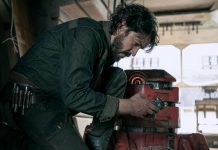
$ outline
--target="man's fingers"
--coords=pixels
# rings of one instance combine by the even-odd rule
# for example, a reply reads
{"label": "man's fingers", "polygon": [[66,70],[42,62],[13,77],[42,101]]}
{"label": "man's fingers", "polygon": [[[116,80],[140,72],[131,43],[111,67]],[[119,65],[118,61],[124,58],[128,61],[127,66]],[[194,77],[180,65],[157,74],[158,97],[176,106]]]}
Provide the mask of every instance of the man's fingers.
{"label": "man's fingers", "polygon": [[159,107],[158,107],[153,104],[151,102],[149,106],[153,111],[158,112],[159,112],[160,108],[159,110]]}
{"label": "man's fingers", "polygon": [[155,112],[149,109],[148,111],[147,109],[147,114],[151,115],[155,114],[153,113]]}
{"label": "man's fingers", "polygon": [[145,107],[145,111],[143,115],[144,117],[149,115],[153,115],[152,116],[156,114],[158,111],[159,113],[159,108],[151,103],[146,103]]}
{"label": "man's fingers", "polygon": [[150,117],[148,118],[153,117],[154,117],[155,113],[155,112],[151,110],[147,110],[143,115],[142,118],[145,118]]}

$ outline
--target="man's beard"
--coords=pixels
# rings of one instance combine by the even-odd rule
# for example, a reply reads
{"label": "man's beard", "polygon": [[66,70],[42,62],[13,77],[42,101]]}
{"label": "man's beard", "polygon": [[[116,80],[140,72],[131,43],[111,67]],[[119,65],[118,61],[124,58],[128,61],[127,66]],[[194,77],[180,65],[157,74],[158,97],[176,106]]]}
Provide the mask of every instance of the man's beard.
{"label": "man's beard", "polygon": [[118,58],[118,53],[122,51],[123,44],[122,46],[123,41],[126,36],[125,34],[120,34],[122,35],[118,35],[117,38],[116,36],[111,46],[112,55],[111,56],[112,62],[115,62],[120,60],[119,56]]}

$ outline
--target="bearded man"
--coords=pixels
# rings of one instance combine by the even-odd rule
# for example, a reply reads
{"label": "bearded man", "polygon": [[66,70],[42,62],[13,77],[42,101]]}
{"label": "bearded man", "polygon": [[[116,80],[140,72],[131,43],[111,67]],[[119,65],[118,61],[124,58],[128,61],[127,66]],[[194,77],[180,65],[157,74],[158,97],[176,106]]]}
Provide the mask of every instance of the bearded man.
{"label": "bearded man", "polygon": [[[25,148],[33,150],[83,150],[90,149],[103,150],[107,148],[108,142],[113,130],[114,124],[118,115],[129,115],[142,118],[149,114],[154,114],[160,110],[147,100],[141,94],[137,94],[127,99],[123,98],[126,86],[126,76],[123,70],[117,67],[113,67],[112,64],[120,59],[131,55],[135,56],[139,49],[148,48],[150,52],[154,46],[158,44],[157,25],[156,20],[153,14],[145,7],[141,5],[131,4],[132,5],[118,6],[112,15],[110,21],[98,21],[88,18],[81,18],[64,23],[56,26],[44,33],[37,39],[33,45],[12,70],[10,83],[12,83],[11,94],[11,107],[13,111],[17,125],[28,137]],[[93,121],[90,128],[85,135],[86,144],[79,134],[72,120],[72,116],[80,112],[93,116]]]}

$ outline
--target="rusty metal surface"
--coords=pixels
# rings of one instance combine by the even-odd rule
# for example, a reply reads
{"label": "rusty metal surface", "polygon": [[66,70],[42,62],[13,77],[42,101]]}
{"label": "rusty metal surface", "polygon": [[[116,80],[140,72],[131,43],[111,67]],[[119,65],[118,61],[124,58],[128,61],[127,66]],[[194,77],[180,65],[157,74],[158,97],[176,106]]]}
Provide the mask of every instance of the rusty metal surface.
{"label": "rusty metal surface", "polygon": [[174,82],[177,80],[167,72],[164,70],[152,69],[150,70],[125,70],[125,71],[127,75],[128,80],[130,83],[133,79],[134,78],[138,77],[139,78],[144,79],[144,81],[157,81],[161,82],[159,81],[166,82]]}
{"label": "rusty metal surface", "polygon": [[199,134],[176,134],[176,128],[179,128],[179,108],[174,105],[178,102],[179,96],[178,97],[179,89],[172,86],[171,82],[175,82],[175,78],[163,70],[125,70],[128,78],[128,83],[125,95],[127,98],[137,93],[143,93],[146,99],[151,101],[157,98],[167,102],[175,104],[161,109],[157,114],[153,116],[149,116],[144,119],[128,116],[122,117],[122,123],[121,128],[114,133],[114,149],[117,150],[209,150],[207,144],[203,135]]}

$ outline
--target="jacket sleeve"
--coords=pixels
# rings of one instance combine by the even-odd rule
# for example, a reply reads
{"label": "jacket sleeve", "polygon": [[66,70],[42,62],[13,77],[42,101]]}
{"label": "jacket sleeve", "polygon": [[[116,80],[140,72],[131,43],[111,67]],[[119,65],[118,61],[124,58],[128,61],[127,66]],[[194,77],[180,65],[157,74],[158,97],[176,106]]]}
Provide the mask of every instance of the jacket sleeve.
{"label": "jacket sleeve", "polygon": [[65,39],[64,50],[62,59],[61,88],[61,96],[63,100],[70,110],[77,112],[82,112],[90,115],[99,117],[101,122],[107,121],[114,117],[118,110],[119,103],[119,99],[115,97],[109,95],[105,95],[101,92],[95,91],[90,87],[93,77],[93,72],[95,72],[97,64],[104,50],[104,45],[101,37],[99,33],[93,29],[86,27],[79,27],[81,28],[76,28],[69,30]]}

